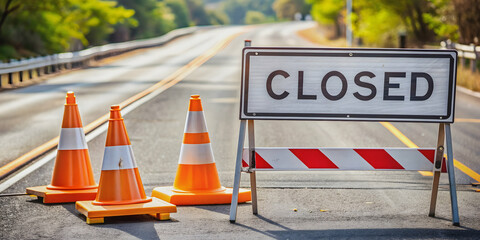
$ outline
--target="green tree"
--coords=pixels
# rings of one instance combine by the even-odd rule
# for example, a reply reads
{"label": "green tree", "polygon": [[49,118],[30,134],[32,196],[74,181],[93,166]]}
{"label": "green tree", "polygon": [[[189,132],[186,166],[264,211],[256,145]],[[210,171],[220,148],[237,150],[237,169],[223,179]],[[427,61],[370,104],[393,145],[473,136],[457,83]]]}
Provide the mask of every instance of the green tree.
{"label": "green tree", "polygon": [[273,4],[273,9],[275,10],[277,18],[280,19],[293,20],[296,13],[300,13],[303,15],[309,14],[310,10],[310,5],[305,2],[307,1],[303,0],[276,0]]}
{"label": "green tree", "polygon": [[130,28],[131,39],[147,38],[161,35],[175,28],[174,16],[164,2],[160,2],[156,0],[117,0],[119,4],[127,8],[135,10],[135,15],[133,16],[138,22],[138,26]]}
{"label": "green tree", "polygon": [[272,5],[275,0],[264,0],[260,1],[256,0],[227,0],[223,2],[223,6],[222,8],[224,12],[228,15],[232,24],[246,24],[246,16],[248,11],[254,11],[262,13],[265,17],[263,22],[270,22],[275,20],[275,12],[272,7]]}
{"label": "green tree", "polygon": [[467,1],[459,0],[453,0],[454,9],[454,13],[457,24],[459,31],[459,39],[461,43],[466,44],[474,43],[479,46],[480,42],[480,0],[471,0]]}
{"label": "green tree", "polygon": [[117,24],[124,24],[132,26],[136,26],[137,22],[133,19],[129,18],[134,15],[134,10],[127,10],[123,7],[116,7],[117,3],[112,1],[82,0],[84,1],[78,1],[78,8],[75,10],[78,18],[84,20],[79,22],[79,27],[84,32],[87,42],[83,42],[84,45],[99,45],[108,43],[107,39],[109,35],[113,33],[115,29],[114,26]]}
{"label": "green tree", "polygon": [[186,0],[187,5],[190,13],[190,17],[196,26],[197,25],[209,25],[211,24],[209,16],[205,8],[204,4],[202,0]]}
{"label": "green tree", "polygon": [[362,2],[357,1],[355,7],[355,11],[352,15],[353,29],[354,36],[360,38],[369,46],[394,47],[398,47],[398,36],[399,32],[405,32],[406,28],[403,24],[401,17],[397,15],[390,8],[386,8],[380,4],[373,4],[366,1]]}
{"label": "green tree", "polygon": [[[406,32],[408,37],[409,42],[415,45],[419,45],[438,40],[438,38],[454,38],[458,37],[457,28],[453,20],[452,13],[451,0],[404,0],[400,1],[384,0],[353,0],[353,12],[352,16],[354,36],[362,38],[367,45],[382,46],[398,46],[398,36],[400,32]],[[308,0],[312,5],[312,16],[319,22],[325,24],[335,24],[338,37],[341,30],[345,24],[342,19],[345,19],[345,0]],[[469,1],[454,0],[454,1],[469,2]],[[458,16],[463,16],[463,11],[461,15],[457,13]],[[472,5],[470,9],[476,9]]]}
{"label": "green tree", "polygon": [[220,10],[208,10],[207,13],[210,19],[210,21],[212,25],[225,25],[230,23],[230,20],[228,16],[226,13]]}
{"label": "green tree", "polygon": [[248,1],[246,0],[226,0],[224,3],[224,10],[229,17],[232,24],[244,24],[245,22],[245,17],[246,13],[248,10]]}
{"label": "green tree", "polygon": [[312,6],[311,10],[311,14],[313,18],[317,21],[322,24],[331,25],[335,25],[335,36],[338,37],[342,36],[343,31],[342,31],[344,23],[343,20],[342,10],[344,10],[346,0],[307,0]]}
{"label": "green tree", "polygon": [[[100,29],[108,34],[113,31],[113,26],[119,23],[126,22],[135,12],[118,6],[117,7],[115,2],[94,0],[49,0],[30,2],[15,0],[0,0],[0,6],[8,6],[0,10],[3,20],[0,34],[2,49],[11,49],[8,51],[1,51],[0,58],[5,58],[49,54],[65,51],[72,50],[72,44],[78,42],[84,46],[90,45],[90,41],[95,42],[99,37],[92,32]],[[12,6],[16,6],[16,10],[12,11]]]}
{"label": "green tree", "polygon": [[429,28],[433,30],[437,36],[446,39],[457,40],[459,36],[458,31],[458,26],[456,23],[455,12],[453,6],[452,1],[448,0],[429,0],[430,4],[433,5],[434,13],[424,13],[423,16],[424,21],[428,24]]}
{"label": "green tree", "polygon": [[166,6],[171,9],[170,10],[175,17],[174,23],[175,22],[177,28],[189,27],[191,19],[190,21],[189,11],[186,2],[183,0],[166,0],[165,2]]}
{"label": "green tree", "polygon": [[266,18],[264,14],[260,12],[256,11],[251,11],[251,10],[246,13],[245,22],[247,24],[257,24],[262,23],[266,21]]}

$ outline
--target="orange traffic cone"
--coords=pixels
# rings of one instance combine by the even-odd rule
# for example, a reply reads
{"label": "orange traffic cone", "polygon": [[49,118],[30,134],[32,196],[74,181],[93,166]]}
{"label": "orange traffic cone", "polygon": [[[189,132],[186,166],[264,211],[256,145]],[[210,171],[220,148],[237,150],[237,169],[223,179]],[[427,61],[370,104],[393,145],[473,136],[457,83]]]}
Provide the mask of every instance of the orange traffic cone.
{"label": "orange traffic cone", "polygon": [[151,198],[146,196],[137,166],[134,157],[130,141],[121,115],[119,106],[112,106],[110,112],[110,116],[103,162],[98,192],[94,201],[80,201],[76,203],[76,209],[87,217],[87,223],[103,223],[104,217],[145,214],[150,214],[161,220],[169,219],[169,213],[176,212],[176,206],[156,198]]}
{"label": "orange traffic cone", "polygon": [[[199,95],[192,95],[190,99],[189,110],[187,115],[183,141],[180,152],[178,168],[173,187],[158,187],[153,190],[152,196],[159,198],[177,205],[194,205],[217,204],[226,204],[231,202],[232,194],[232,189],[222,187],[219,178],[204,117],[201,101]],[[239,198],[239,202],[251,201],[251,195],[250,190],[240,189]]]}
{"label": "orange traffic cone", "polygon": [[91,200],[95,198],[97,191],[97,186],[95,182],[91,167],[90,159],[80,116],[74,93],[72,92],[67,92],[63,121],[59,141],[57,153],[51,184],[47,186],[30,187],[26,189],[27,194],[35,195],[45,203],[56,203],[73,202],[81,200]]}

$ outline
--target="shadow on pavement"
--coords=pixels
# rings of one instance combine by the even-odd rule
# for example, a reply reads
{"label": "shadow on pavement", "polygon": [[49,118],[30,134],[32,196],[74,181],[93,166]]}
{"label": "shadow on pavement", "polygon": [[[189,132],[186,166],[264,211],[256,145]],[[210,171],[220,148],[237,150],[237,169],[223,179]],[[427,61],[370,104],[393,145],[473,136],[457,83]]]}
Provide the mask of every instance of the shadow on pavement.
{"label": "shadow on pavement", "polygon": [[269,230],[265,231],[254,227],[245,225],[237,222],[235,225],[239,226],[275,239],[359,239],[438,239],[478,239],[480,232],[480,230],[477,230],[465,227],[456,227],[453,229],[418,228],[401,228],[367,229],[335,229],[313,230],[294,230],[272,220],[257,214],[258,218],[272,225],[282,229],[283,230]]}
{"label": "shadow on pavement", "polygon": [[[211,211],[223,214],[228,216],[230,213],[230,204],[220,204],[218,205],[204,205],[191,206],[189,207],[193,207],[201,209]],[[251,205],[251,203],[249,202],[247,203],[239,203],[239,206],[244,205]]]}
{"label": "shadow on pavement", "polygon": [[[142,239],[160,239],[154,225],[157,224],[167,224],[177,222],[177,220],[173,219],[165,221],[159,221],[149,215],[131,215],[129,216],[105,217],[103,224],[94,224],[89,226],[93,227],[107,229],[116,229],[126,233],[132,236]],[[65,209],[84,221],[86,220],[85,216],[79,213],[75,208],[75,204],[62,205]]]}
{"label": "shadow on pavement", "polygon": [[401,228],[395,229],[389,228],[387,229],[345,229],[323,230],[297,230],[275,231],[266,231],[265,234],[276,239],[310,239],[314,238],[337,239],[437,239],[435,238],[444,239],[478,239],[480,231],[476,230],[456,229],[435,229],[423,228],[417,229]]}
{"label": "shadow on pavement", "polygon": [[[284,230],[278,232],[287,232],[285,233],[291,232],[295,232],[295,230],[293,230],[274,221],[270,219],[266,218],[261,215],[256,215],[259,219],[264,221],[270,224],[278,227],[284,229]],[[269,231],[265,231],[257,229],[256,228],[245,225],[243,224],[237,223],[235,224],[239,226],[248,229],[248,230],[263,234],[263,235],[274,238],[279,238],[274,234],[270,233]],[[294,236],[294,238],[298,238],[300,237]]]}

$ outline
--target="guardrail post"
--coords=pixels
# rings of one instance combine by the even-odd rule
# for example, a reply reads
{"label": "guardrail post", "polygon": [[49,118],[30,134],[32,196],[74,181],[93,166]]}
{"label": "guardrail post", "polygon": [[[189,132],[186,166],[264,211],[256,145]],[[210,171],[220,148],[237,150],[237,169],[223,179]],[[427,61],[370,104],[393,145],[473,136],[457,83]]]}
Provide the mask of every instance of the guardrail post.
{"label": "guardrail post", "polygon": [[476,50],[476,46],[472,43],[469,45],[472,47],[474,55],[474,58],[470,60],[470,66],[472,73],[475,73],[476,71],[477,66],[477,62],[478,56]]}
{"label": "guardrail post", "polygon": [[13,73],[8,73],[8,84],[11,85],[13,84]]}

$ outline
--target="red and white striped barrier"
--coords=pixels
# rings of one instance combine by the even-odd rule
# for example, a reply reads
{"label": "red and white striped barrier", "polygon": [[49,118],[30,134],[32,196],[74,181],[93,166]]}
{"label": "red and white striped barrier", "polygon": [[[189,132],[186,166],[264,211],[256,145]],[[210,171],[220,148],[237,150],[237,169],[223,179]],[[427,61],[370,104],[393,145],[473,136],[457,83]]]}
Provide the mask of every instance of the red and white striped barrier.
{"label": "red and white striped barrier", "polygon": [[[282,170],[293,171],[300,170],[304,171],[311,170],[400,170],[423,171],[430,171],[434,170],[435,149],[431,148],[420,149],[414,148],[379,148],[377,149],[367,148],[267,148],[255,148],[255,165],[252,169],[259,170]],[[248,148],[244,148],[242,165],[247,168],[249,159]],[[446,164],[442,164],[442,172],[446,172]]]}

